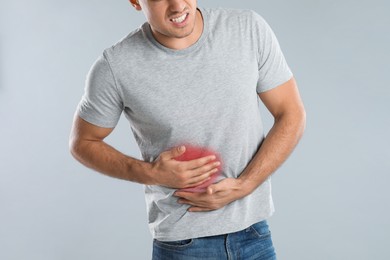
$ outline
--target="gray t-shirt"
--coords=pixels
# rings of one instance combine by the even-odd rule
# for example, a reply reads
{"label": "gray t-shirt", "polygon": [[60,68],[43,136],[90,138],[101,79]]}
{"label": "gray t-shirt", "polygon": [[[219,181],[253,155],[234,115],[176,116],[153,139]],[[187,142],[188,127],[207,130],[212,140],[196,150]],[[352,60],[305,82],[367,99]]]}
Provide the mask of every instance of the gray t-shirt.
{"label": "gray t-shirt", "polygon": [[[183,50],[174,50],[164,47],[155,40],[147,23],[142,26],[105,51],[92,67],[87,79],[85,93],[78,107],[78,115],[90,123],[102,127],[115,127],[123,111],[130,123],[131,129],[138,144],[144,160],[150,162],[154,161],[160,153],[174,146],[186,143],[207,147],[218,152],[222,159],[223,165],[222,173],[223,177],[237,178],[245,168],[259,148],[264,136],[259,107],[259,93],[272,89],[288,81],[293,76],[281,51],[276,38],[267,23],[257,14],[249,10],[209,9],[200,8],[204,21],[204,28],[200,39],[193,45]],[[175,190],[159,186],[145,185],[145,195],[150,229],[154,238],[164,241],[178,240],[215,235],[238,231],[271,216],[274,210],[271,194],[271,184],[269,178],[250,195],[215,211],[200,213],[187,212],[188,205],[177,204],[177,198],[172,196]]]}

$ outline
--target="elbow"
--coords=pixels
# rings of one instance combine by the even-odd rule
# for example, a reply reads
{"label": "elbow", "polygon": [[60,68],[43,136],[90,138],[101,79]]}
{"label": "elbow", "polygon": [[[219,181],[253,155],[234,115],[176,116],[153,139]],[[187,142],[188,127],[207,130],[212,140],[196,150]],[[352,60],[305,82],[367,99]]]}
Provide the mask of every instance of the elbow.
{"label": "elbow", "polygon": [[81,143],[79,139],[76,135],[72,132],[69,138],[68,147],[70,153],[75,159],[79,161],[80,156],[79,156],[81,152]]}
{"label": "elbow", "polygon": [[72,157],[77,161],[82,164],[85,164],[85,145],[79,140],[74,138],[70,138],[69,141],[69,151]]}
{"label": "elbow", "polygon": [[285,125],[289,130],[291,132],[297,133],[298,137],[300,138],[303,134],[305,130],[306,126],[306,113],[305,109],[303,105],[299,105],[284,111],[283,112],[279,114],[274,116],[274,123],[276,124]]}
{"label": "elbow", "polygon": [[78,148],[77,141],[72,137],[70,137],[69,140],[69,151],[72,156],[76,159],[77,159]]}
{"label": "elbow", "polygon": [[306,128],[306,113],[305,109],[302,104],[283,112],[282,113],[275,117],[275,123],[280,123],[280,125],[284,125],[288,131],[288,132],[293,133],[297,139],[298,141],[302,137]]}

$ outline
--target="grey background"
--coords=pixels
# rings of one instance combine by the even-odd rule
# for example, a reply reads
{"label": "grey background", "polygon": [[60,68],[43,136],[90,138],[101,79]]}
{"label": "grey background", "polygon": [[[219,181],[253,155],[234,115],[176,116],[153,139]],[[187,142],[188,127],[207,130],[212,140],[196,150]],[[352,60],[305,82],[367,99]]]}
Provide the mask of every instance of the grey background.
{"label": "grey background", "polygon": [[[142,186],[106,177],[85,168],[72,159],[68,151],[68,136],[74,110],[82,94],[85,76],[91,65],[103,49],[114,43],[143,22],[143,15],[134,11],[127,1],[92,0],[88,1],[0,0],[0,259],[50,260],[55,259],[149,259],[151,254],[151,237],[148,230]],[[389,89],[390,3],[384,0],[358,1],[347,0],[311,1],[307,0],[287,1],[249,1],[199,1],[203,7],[221,6],[254,9],[266,18],[276,33],[289,63],[295,74],[307,109],[308,120],[306,134],[290,160],[273,177],[273,193],[277,211],[269,221],[279,259],[307,260],[316,259],[390,259],[388,244],[390,239],[389,208],[390,154]],[[108,141],[125,153],[139,158],[140,156],[126,121],[122,120]],[[271,118],[267,113],[265,120],[267,127],[271,126]]]}

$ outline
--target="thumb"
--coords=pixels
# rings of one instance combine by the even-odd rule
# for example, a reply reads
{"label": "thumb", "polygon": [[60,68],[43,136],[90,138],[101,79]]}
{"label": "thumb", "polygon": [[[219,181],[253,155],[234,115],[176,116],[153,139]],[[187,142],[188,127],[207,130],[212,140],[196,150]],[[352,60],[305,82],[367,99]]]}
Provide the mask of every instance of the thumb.
{"label": "thumb", "polygon": [[183,154],[186,150],[185,146],[183,145],[175,147],[170,150],[170,157],[173,158],[177,157]]}
{"label": "thumb", "polygon": [[229,189],[229,178],[226,178],[216,183],[212,184],[207,187],[207,193],[210,195]]}
{"label": "thumb", "polygon": [[207,192],[210,196],[211,195],[219,191],[219,185],[217,184],[213,184],[207,187]]}

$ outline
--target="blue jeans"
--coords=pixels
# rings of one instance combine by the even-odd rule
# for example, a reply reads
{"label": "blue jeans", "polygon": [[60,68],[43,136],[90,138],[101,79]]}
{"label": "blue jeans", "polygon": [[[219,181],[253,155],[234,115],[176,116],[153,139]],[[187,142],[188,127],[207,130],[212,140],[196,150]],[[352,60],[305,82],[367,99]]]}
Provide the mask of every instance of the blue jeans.
{"label": "blue jeans", "polygon": [[152,259],[155,260],[220,260],[224,259],[227,260],[276,260],[276,256],[267,222],[265,221],[261,221],[244,230],[238,232],[215,236],[191,239],[169,242],[160,241],[155,239],[153,242],[153,254]]}

